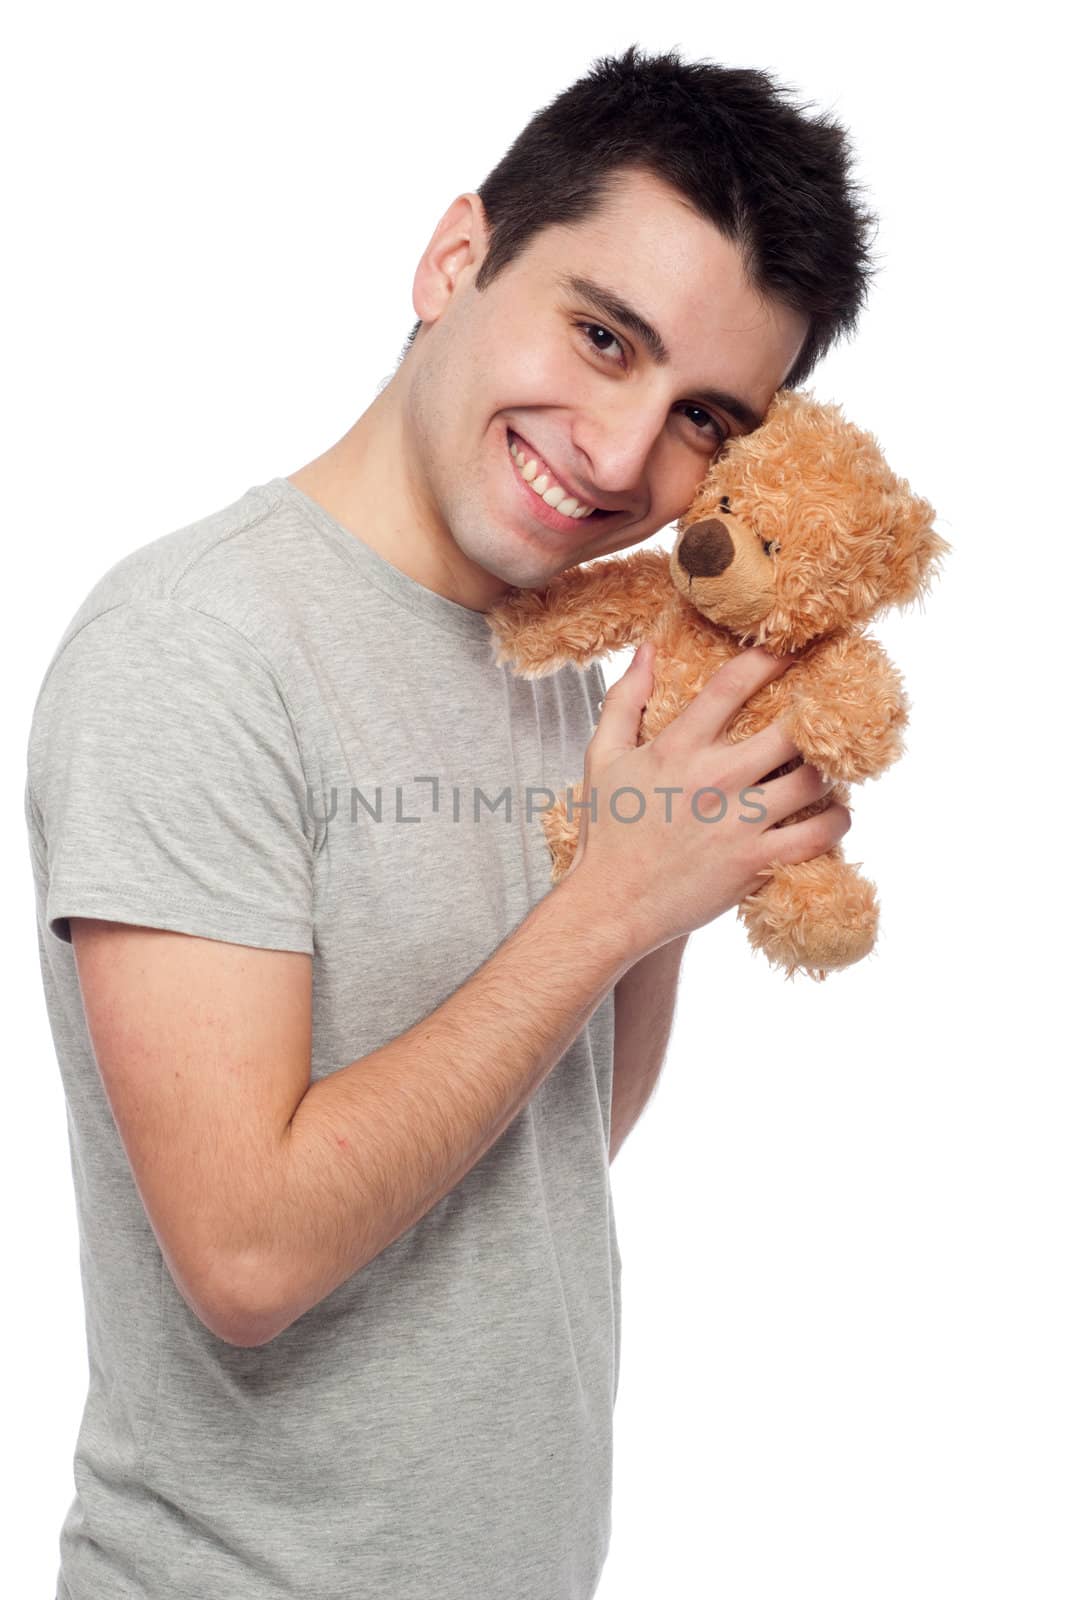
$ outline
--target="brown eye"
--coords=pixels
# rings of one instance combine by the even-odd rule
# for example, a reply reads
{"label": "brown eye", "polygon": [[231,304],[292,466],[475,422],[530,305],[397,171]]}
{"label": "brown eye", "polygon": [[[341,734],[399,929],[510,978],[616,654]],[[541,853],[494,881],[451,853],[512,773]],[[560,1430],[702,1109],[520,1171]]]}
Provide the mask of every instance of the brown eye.
{"label": "brown eye", "polygon": [[724,496],[719,503],[719,509],[728,514],[732,514],[729,502],[730,496]]}

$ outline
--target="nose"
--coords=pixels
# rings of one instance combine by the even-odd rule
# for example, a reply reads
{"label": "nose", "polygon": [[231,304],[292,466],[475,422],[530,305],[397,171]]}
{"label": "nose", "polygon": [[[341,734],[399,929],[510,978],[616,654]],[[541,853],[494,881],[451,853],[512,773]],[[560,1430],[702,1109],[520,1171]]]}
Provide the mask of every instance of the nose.
{"label": "nose", "polygon": [[692,577],[714,577],[725,571],[733,560],[735,552],[730,534],[723,522],[717,519],[695,523],[685,533],[678,549],[678,562]]}
{"label": "nose", "polygon": [[610,499],[628,500],[627,509],[636,509],[635,501],[647,488],[649,477],[653,478],[657,470],[655,462],[669,408],[662,411],[648,403],[647,395],[619,398],[611,394],[609,407],[583,406],[571,432],[574,445],[587,463],[588,481],[596,486],[604,504]]}

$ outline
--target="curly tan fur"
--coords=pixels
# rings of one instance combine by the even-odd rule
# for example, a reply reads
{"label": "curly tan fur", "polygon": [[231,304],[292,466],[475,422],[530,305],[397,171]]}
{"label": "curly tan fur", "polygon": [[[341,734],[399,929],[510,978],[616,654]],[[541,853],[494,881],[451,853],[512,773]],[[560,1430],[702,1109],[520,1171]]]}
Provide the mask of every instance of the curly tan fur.
{"label": "curly tan fur", "polygon": [[[760,429],[732,442],[714,463],[681,520],[673,552],[643,549],[566,570],[539,591],[513,590],[488,615],[496,658],[526,677],[552,673],[568,660],[585,669],[600,654],[650,638],[656,643],[654,682],[637,737],[642,745],[668,726],[720,667],[740,650],[757,642],[774,653],[803,652],[789,671],[752,695],[725,730],[729,741],[744,739],[780,718],[805,759],[834,782],[830,794],[773,827],[786,827],[837,802],[850,804],[849,783],[877,777],[903,753],[908,703],[899,672],[864,627],[880,611],[922,598],[950,546],[933,530],[934,510],[889,469],[874,437],[845,421],[838,408],[800,391],[777,394]],[[818,980],[869,955],[876,942],[878,909],[875,891],[837,846],[808,862],[775,862],[764,885],[737,907],[751,944],[791,978],[799,970]],[[563,795],[543,819],[556,883],[568,871],[578,841],[580,812]],[[765,782],[800,764],[798,758],[761,779]],[[584,798],[580,781],[570,785],[574,801]]]}

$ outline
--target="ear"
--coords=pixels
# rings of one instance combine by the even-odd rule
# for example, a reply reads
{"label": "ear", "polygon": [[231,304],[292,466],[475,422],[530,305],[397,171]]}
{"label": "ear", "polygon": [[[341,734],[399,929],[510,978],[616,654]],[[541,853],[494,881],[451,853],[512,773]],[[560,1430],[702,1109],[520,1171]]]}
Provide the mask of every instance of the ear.
{"label": "ear", "polygon": [[486,215],[480,196],[473,191],[456,197],[441,218],[417,266],[413,286],[412,301],[419,319],[426,324],[436,321],[446,310],[462,278],[475,275],[487,249],[489,232]]}
{"label": "ear", "polygon": [[894,545],[891,558],[886,599],[891,603],[904,606],[924,595],[934,579],[939,576],[939,566],[943,557],[951,551],[952,546],[934,530],[935,510],[928,501],[913,494],[904,482],[899,489],[897,515],[893,522]]}

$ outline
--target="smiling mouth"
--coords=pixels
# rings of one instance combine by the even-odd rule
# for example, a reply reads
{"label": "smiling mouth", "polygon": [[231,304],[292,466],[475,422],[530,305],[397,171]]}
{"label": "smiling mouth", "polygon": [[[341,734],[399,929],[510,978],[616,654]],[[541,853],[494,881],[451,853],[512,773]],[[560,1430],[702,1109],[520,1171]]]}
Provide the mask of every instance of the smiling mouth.
{"label": "smiling mouth", "polygon": [[590,507],[582,503],[557,481],[552,470],[523,438],[508,427],[506,433],[507,447],[518,475],[532,492],[551,510],[568,523],[575,523],[608,517],[615,514],[597,507]]}

